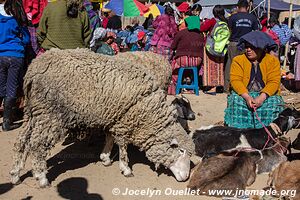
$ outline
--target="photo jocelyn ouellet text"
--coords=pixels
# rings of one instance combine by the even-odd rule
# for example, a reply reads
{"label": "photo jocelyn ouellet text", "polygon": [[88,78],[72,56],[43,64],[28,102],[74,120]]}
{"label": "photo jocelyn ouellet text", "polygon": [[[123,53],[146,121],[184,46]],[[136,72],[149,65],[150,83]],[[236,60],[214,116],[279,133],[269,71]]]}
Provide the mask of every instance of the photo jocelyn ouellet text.
{"label": "photo jocelyn ouellet text", "polygon": [[267,190],[253,190],[247,189],[245,190],[241,190],[237,188],[236,190],[210,190],[206,192],[202,192],[201,190],[197,189],[198,190],[193,190],[189,188],[181,189],[166,188],[164,189],[151,189],[153,188],[138,189],[122,188],[124,189],[117,188],[113,188],[112,190],[112,194],[116,196],[146,196],[152,198],[150,197],[159,196],[184,196],[197,195],[218,196],[241,196],[245,195],[250,196],[254,195],[263,196],[267,195],[270,196],[287,196],[294,197],[296,194],[296,190],[283,190],[279,192],[276,191],[271,188]]}

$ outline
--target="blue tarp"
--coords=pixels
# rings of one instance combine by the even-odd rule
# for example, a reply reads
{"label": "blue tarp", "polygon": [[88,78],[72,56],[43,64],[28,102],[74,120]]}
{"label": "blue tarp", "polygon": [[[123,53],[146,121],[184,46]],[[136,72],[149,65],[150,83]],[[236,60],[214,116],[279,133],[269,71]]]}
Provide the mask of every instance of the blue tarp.
{"label": "blue tarp", "polygon": [[267,34],[263,32],[259,31],[253,31],[246,34],[239,39],[238,48],[241,50],[245,48],[245,42],[247,42],[251,44],[253,46],[257,48],[264,49],[276,49],[277,45],[271,37]]}
{"label": "blue tarp", "polygon": [[[289,11],[290,7],[290,4],[281,0],[271,0],[270,3],[270,7],[272,10],[285,11]],[[256,6],[258,6],[260,4],[261,7],[265,7],[266,10],[268,6],[268,0],[253,0],[253,4]],[[293,6],[293,10],[296,11],[296,10],[300,10],[300,6],[294,4]]]}

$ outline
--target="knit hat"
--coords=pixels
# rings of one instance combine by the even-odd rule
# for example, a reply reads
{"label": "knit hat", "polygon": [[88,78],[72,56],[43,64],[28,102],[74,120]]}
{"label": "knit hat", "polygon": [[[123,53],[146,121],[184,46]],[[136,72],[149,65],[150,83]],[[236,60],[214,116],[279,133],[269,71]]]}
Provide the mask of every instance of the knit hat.
{"label": "knit hat", "polygon": [[190,6],[189,5],[187,2],[184,2],[182,3],[177,7],[180,13],[181,12],[186,13],[189,9]]}

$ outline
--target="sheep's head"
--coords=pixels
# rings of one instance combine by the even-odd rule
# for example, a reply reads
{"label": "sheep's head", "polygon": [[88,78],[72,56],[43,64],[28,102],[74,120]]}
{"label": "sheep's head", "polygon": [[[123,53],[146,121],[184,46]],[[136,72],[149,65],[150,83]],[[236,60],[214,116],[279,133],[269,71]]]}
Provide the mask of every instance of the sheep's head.
{"label": "sheep's head", "polygon": [[176,178],[177,181],[184,181],[188,179],[190,171],[190,157],[185,149],[181,148],[178,148],[178,141],[175,139],[174,138],[170,145],[174,147],[173,148],[177,149],[179,156],[174,162],[170,164],[169,168],[172,172]]}
{"label": "sheep's head", "polygon": [[194,144],[192,140],[184,130],[177,122],[172,126],[172,131],[169,133],[165,133],[169,131],[161,132],[162,137],[158,137],[152,146],[146,151],[146,155],[149,160],[155,163],[157,169],[161,165],[165,166],[165,167],[170,169],[174,175],[177,181],[184,181],[188,179],[190,172],[190,158],[194,151]]}

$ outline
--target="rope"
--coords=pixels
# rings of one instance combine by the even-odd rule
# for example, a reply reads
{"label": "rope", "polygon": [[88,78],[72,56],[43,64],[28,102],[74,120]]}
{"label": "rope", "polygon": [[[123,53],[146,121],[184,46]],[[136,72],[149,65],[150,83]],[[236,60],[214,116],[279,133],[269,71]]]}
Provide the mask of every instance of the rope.
{"label": "rope", "polygon": [[234,157],[238,157],[236,156],[241,152],[255,152],[256,151],[260,153],[261,155],[261,150],[250,147],[246,147],[238,149],[236,153],[235,152]]}
{"label": "rope", "polygon": [[266,126],[262,122],[257,113],[256,108],[257,107],[252,108],[254,109],[254,112],[256,117],[259,122],[263,127],[268,135],[268,137],[267,141],[264,146],[262,150],[265,150],[267,145],[270,142],[270,138],[271,139],[280,146],[283,151],[284,152],[288,150],[283,146],[282,146],[278,140],[279,139],[274,139],[272,135]]}

